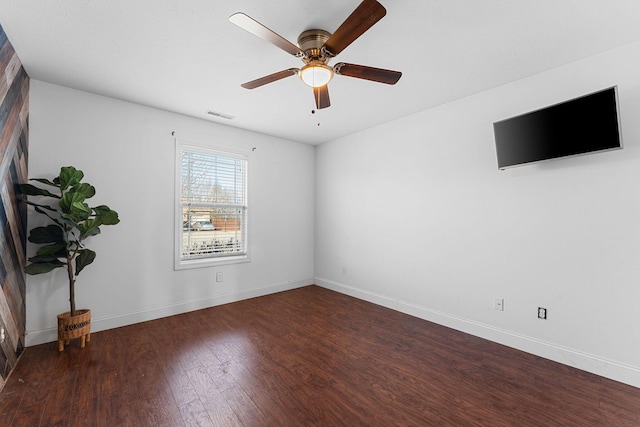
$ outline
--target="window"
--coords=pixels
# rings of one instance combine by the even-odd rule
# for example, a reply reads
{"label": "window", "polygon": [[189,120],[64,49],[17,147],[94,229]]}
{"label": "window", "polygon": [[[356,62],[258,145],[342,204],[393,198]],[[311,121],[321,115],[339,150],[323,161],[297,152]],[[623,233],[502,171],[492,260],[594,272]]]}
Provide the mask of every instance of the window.
{"label": "window", "polygon": [[245,155],[201,148],[177,142],[176,154],[177,162],[176,185],[176,256],[175,269],[181,269],[248,261],[247,235],[247,159]]}

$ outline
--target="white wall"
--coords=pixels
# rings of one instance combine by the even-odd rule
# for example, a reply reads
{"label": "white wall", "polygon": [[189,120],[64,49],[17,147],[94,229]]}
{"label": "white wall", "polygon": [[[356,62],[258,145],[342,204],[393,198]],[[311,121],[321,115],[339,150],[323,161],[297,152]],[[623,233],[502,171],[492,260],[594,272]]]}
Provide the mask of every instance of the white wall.
{"label": "white wall", "polygon": [[[89,243],[99,258],[78,277],[78,306],[92,308],[95,331],[312,283],[315,265],[315,283],[640,387],[640,342],[636,336],[640,318],[640,121],[640,44],[634,44],[319,146],[311,147],[32,80],[30,127],[30,177],[53,177],[61,165],[71,164],[86,171],[87,181],[97,186],[96,204],[105,203],[120,212],[122,223],[105,229]],[[252,263],[174,272],[173,268],[173,184],[174,150],[172,131],[181,139],[251,152],[250,175]],[[618,85],[625,149],[498,172],[491,124],[497,120],[613,85]],[[27,345],[55,340],[55,314],[67,310],[67,288],[62,270],[53,275],[28,277],[27,289]],[[549,320],[541,321],[535,317],[538,305],[549,309]],[[505,312],[493,310],[494,297],[505,298]],[[216,271],[224,272],[224,283],[214,283]]]}
{"label": "white wall", "polygon": [[[312,283],[314,256],[313,228],[314,220],[314,148],[309,146],[69,89],[32,80],[31,93],[29,177],[55,177],[61,166],[72,165],[84,171],[86,180],[98,189],[91,205],[106,204],[120,213],[121,223],[116,226],[102,227],[102,235],[89,239],[87,246],[97,251],[97,260],[79,275],[77,289],[77,308],[91,308],[93,320],[92,330],[96,331],[304,285]],[[173,271],[174,229],[174,132],[182,140],[218,147],[249,152],[249,191],[251,262],[226,266]],[[27,345],[56,340],[56,314],[68,310],[67,282],[61,268],[52,275],[29,276],[27,284]],[[214,274],[223,271],[224,281],[216,284]],[[30,215],[30,228],[40,220]]]}
{"label": "white wall", "polygon": [[[319,146],[316,151],[316,283],[346,293],[640,387],[640,122],[640,44],[635,44],[568,65]],[[492,122],[618,84],[625,149],[554,161],[498,172],[492,130]],[[494,297],[505,298],[505,312],[494,310]],[[548,308],[547,321],[537,320],[537,306]]]}

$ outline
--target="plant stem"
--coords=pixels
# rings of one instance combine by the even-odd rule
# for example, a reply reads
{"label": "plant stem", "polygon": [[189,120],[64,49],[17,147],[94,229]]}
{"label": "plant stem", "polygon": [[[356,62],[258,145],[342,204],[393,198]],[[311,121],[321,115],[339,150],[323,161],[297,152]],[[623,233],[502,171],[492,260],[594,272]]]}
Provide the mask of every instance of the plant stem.
{"label": "plant stem", "polygon": [[69,285],[70,299],[69,297],[70,305],[70,310],[71,316],[76,316],[75,297],[75,277],[72,262],[72,258],[69,253],[67,257],[67,270],[69,281]]}

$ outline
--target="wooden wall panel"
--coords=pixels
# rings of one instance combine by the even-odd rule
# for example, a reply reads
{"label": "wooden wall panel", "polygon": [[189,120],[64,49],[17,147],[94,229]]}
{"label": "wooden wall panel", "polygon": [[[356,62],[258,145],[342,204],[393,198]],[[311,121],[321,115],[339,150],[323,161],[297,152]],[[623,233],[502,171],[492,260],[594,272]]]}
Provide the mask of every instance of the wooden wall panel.
{"label": "wooden wall panel", "polygon": [[24,347],[26,315],[25,296],[26,278],[24,272],[26,260],[26,204],[17,191],[17,183],[27,182],[29,94],[29,79],[17,55],[0,25],[0,288],[0,326],[4,331],[4,339],[0,341],[0,390],[8,377]]}

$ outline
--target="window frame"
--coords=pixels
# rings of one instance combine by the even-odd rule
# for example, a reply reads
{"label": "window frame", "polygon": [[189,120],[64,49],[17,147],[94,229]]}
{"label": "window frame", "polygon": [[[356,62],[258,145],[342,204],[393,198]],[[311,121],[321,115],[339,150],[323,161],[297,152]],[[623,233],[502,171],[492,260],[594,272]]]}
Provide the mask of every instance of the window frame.
{"label": "window frame", "polygon": [[[174,219],[174,270],[210,267],[241,263],[250,262],[250,241],[248,231],[249,206],[248,193],[249,159],[248,153],[239,151],[233,151],[225,148],[211,147],[176,139],[175,146],[174,206],[175,210]],[[241,226],[241,231],[244,238],[245,253],[240,254],[217,256],[205,256],[200,258],[182,259],[183,225],[183,216],[181,196],[182,151],[213,155],[244,161],[244,192],[245,196],[244,205],[244,220]]]}

